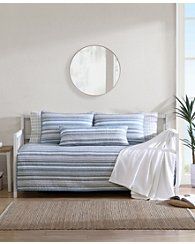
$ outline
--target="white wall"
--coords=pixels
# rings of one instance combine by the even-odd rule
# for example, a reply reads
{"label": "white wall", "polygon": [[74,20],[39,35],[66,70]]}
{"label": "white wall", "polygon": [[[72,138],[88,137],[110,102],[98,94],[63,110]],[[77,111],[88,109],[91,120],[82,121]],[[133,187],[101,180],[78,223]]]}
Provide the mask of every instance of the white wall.
{"label": "white wall", "polygon": [[[43,109],[53,111],[77,112],[92,111],[112,112],[146,111],[163,111],[166,103],[175,93],[175,4],[0,4],[0,138],[6,144],[12,144],[12,134],[19,129],[19,121],[18,116],[23,113],[28,113],[32,110],[39,110]],[[100,44],[109,48],[117,55],[121,65],[121,74],[120,79],[116,87],[106,95],[95,97],[85,95],[78,91],[70,81],[69,68],[71,58],[78,49],[89,44]]]}

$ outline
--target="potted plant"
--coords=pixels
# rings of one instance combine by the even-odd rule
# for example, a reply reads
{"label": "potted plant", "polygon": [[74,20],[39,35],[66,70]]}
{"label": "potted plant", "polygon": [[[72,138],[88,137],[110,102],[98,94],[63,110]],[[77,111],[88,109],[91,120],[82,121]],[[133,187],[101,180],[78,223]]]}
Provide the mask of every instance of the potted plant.
{"label": "potted plant", "polygon": [[191,173],[191,183],[192,187],[195,187],[195,98],[191,99],[190,100],[186,94],[186,97],[182,99],[179,99],[177,96],[176,99],[179,103],[179,107],[177,108],[176,109],[176,115],[181,118],[187,122],[187,130],[189,137],[189,138],[182,139],[184,145],[191,149],[192,158]]}

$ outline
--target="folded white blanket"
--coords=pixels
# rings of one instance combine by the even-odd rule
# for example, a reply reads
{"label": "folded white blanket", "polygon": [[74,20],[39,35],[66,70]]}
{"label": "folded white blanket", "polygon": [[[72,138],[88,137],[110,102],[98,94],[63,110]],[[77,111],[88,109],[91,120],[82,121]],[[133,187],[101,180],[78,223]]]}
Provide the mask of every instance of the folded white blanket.
{"label": "folded white blanket", "polygon": [[144,199],[158,200],[162,200],[167,199],[174,195],[174,172],[176,167],[177,176],[176,180],[178,186],[180,180],[180,176],[179,171],[180,171],[178,159],[178,133],[174,129],[169,129],[164,131],[152,139],[144,143],[126,148],[122,150],[119,154],[114,168],[110,177],[109,181],[126,187],[131,190],[131,194],[133,198]]}

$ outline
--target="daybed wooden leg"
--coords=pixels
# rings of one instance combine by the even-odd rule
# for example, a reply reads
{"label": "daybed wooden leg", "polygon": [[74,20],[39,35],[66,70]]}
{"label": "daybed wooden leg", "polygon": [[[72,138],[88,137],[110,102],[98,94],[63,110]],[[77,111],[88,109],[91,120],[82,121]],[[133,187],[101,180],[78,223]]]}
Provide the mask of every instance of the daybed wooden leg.
{"label": "daybed wooden leg", "polygon": [[17,190],[14,190],[13,195],[14,198],[17,198]]}
{"label": "daybed wooden leg", "polygon": [[16,170],[16,156],[14,160],[14,164],[13,167],[14,165],[13,170],[13,197],[16,198],[17,198],[17,185]]}
{"label": "daybed wooden leg", "polygon": [[16,198],[17,198],[17,183],[16,168],[17,158],[18,157],[14,156],[13,171],[13,197]]}
{"label": "daybed wooden leg", "polygon": [[13,135],[13,197],[16,198],[17,198],[17,157],[18,151],[20,148],[24,143],[24,133],[22,128],[21,130],[20,130]]}

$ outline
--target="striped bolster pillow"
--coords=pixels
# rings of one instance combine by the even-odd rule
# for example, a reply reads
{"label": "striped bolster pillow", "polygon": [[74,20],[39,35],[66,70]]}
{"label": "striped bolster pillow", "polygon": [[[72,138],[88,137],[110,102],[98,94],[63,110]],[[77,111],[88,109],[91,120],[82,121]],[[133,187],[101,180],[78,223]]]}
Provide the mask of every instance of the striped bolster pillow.
{"label": "striped bolster pillow", "polygon": [[95,114],[94,117],[94,125],[97,126],[115,126],[113,127],[120,126],[128,126],[127,135],[127,139],[130,145],[133,145],[144,142],[145,141],[144,136],[144,114],[140,113],[134,113],[130,114]]}
{"label": "striped bolster pillow", "polygon": [[127,127],[101,127],[81,128],[67,129],[63,127],[61,127],[61,137],[60,146],[108,146],[119,145],[123,146],[128,145],[127,137]]}
{"label": "striped bolster pillow", "polygon": [[31,129],[30,143],[40,143],[41,135],[41,111],[39,112],[32,112],[30,113]]}
{"label": "striped bolster pillow", "polygon": [[41,123],[42,127],[41,136],[41,143],[51,143],[58,144],[60,141],[60,126],[62,126],[65,128],[85,127],[89,127],[92,126],[93,122],[93,113],[76,113],[72,114],[64,113],[42,112],[42,116]]}

